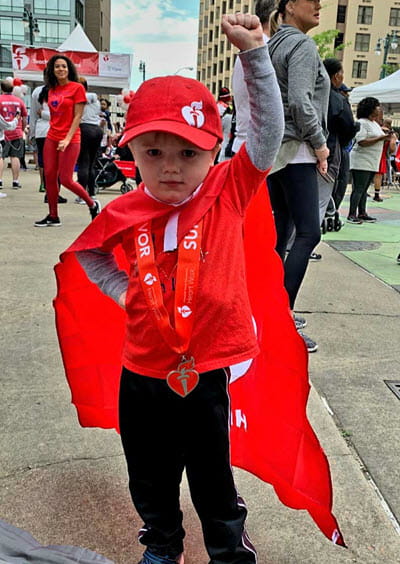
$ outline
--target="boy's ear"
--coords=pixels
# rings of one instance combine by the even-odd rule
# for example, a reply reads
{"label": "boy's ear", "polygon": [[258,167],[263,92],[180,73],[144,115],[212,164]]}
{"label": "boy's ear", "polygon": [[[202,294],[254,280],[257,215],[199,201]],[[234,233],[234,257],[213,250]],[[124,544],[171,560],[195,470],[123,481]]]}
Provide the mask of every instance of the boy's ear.
{"label": "boy's ear", "polygon": [[213,161],[214,161],[217,155],[221,148],[221,143],[217,143],[213,150],[212,148],[212,153]]}

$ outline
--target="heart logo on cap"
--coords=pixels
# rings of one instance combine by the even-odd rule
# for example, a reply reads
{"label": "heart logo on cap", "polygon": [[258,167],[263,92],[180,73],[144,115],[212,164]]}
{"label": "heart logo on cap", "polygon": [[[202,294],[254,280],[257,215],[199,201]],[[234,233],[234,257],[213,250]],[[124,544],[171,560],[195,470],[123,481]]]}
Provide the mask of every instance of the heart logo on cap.
{"label": "heart logo on cap", "polygon": [[201,111],[204,104],[200,101],[198,102],[192,102],[190,106],[184,106],[181,111],[182,115],[187,123],[191,126],[198,128],[200,128],[204,125],[205,119],[204,113]]}

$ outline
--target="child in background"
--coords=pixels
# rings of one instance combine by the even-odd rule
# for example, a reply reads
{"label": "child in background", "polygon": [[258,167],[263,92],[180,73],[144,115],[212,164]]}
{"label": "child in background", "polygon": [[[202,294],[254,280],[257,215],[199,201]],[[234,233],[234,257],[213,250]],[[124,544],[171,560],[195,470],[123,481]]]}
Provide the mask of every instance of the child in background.
{"label": "child in background", "polygon": [[[143,83],[131,102],[121,145],[129,144],[143,179],[139,189],[113,201],[62,257],[63,262],[74,253],[90,280],[126,310],[126,324],[119,412],[121,437],[127,461],[132,499],[144,525],[140,532],[140,542],[147,546],[140,564],[170,564],[183,561],[183,538],[182,515],[179,505],[179,485],[185,468],[193,502],[202,524],[205,545],[212,564],[256,564],[256,553],[245,531],[246,507],[235,488],[230,462],[229,429],[229,366],[255,357],[259,351],[253,325],[246,283],[243,241],[243,225],[246,208],[263,182],[280,146],[283,129],[283,114],[280,94],[258,18],[249,14],[223,16],[222,29],[239,50],[251,102],[251,122],[248,132],[248,140],[231,160],[212,166],[222,140],[221,118],[211,93],[198,81],[177,76],[156,78]],[[121,243],[129,263],[129,273],[119,269],[111,250]],[[58,310],[58,326],[62,346],[62,311]],[[63,292],[63,282],[59,281],[59,297]]]}

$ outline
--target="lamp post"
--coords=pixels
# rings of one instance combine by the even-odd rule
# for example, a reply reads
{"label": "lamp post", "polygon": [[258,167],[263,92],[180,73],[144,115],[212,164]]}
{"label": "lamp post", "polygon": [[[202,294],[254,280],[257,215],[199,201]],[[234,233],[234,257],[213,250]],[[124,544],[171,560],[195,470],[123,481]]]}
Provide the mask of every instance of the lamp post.
{"label": "lamp post", "polygon": [[382,44],[383,46],[383,62],[380,74],[380,79],[385,78],[386,74],[387,74],[387,70],[385,66],[387,63],[387,59],[390,46],[394,50],[396,50],[399,44],[400,38],[398,35],[396,30],[392,30],[391,34],[388,33],[385,38],[378,38],[377,45],[375,51],[376,55],[380,55],[382,50]]}
{"label": "lamp post", "polygon": [[30,45],[34,45],[34,37],[40,36],[40,31],[37,19],[33,17],[33,13],[26,5],[24,8],[22,20],[25,28],[29,28],[29,37]]}
{"label": "lamp post", "polygon": [[143,82],[145,81],[146,65],[147,64],[143,61],[140,61],[139,66],[139,71],[142,72],[142,78]]}
{"label": "lamp post", "polygon": [[186,67],[181,67],[176,70],[176,71],[172,74],[177,75],[180,71],[185,70],[193,71],[195,69],[191,66],[184,66]]}

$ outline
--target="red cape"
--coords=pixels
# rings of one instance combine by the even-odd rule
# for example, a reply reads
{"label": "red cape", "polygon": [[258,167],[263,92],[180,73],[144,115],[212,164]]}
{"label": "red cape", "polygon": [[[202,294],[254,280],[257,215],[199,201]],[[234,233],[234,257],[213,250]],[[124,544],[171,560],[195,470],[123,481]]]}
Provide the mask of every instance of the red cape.
{"label": "red cape", "polygon": [[[261,352],[244,375],[230,384],[232,416],[231,435],[232,463],[272,484],[281,501],[289,507],[308,510],[322,532],[334,542],[344,546],[344,541],[332,511],[332,490],[328,462],[306,417],[306,406],[309,392],[308,371],[308,355],[303,341],[297,332],[290,314],[287,295],[283,285],[283,270],[281,260],[275,252],[275,228],[265,183],[250,204],[246,217],[244,233],[247,267],[248,286]],[[111,247],[121,231],[147,219],[158,217],[170,211],[170,207],[149,199],[140,191],[122,196],[110,204],[61,257],[61,262],[55,267],[59,291],[54,302],[57,328],[66,374],[81,425],[118,429],[118,393],[125,319],[124,311],[89,281],[74,255],[74,251],[106,245]],[[178,230],[178,240],[206,212],[218,196],[218,187],[214,193],[208,193],[185,207]],[[121,267],[127,267],[121,248],[116,246],[114,253]]]}

